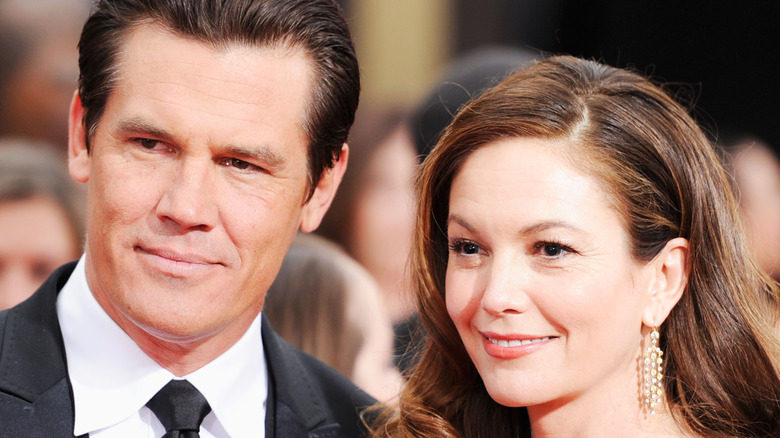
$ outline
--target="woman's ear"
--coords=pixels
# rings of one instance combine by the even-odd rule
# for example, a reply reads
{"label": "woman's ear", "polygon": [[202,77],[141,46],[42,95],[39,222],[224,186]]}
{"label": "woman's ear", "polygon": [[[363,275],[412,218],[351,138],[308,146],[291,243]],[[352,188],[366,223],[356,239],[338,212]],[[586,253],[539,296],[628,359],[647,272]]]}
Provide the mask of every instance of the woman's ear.
{"label": "woman's ear", "polygon": [[686,239],[679,237],[669,241],[661,251],[649,264],[651,271],[652,280],[649,284],[649,300],[643,316],[643,323],[650,328],[660,326],[680,299],[686,288],[688,279],[688,267],[689,243]]}
{"label": "woman's ear", "polygon": [[348,145],[345,143],[342,147],[338,160],[334,163],[333,167],[324,171],[311,197],[306,203],[303,208],[300,227],[301,231],[306,232],[312,232],[317,228],[332,202],[342,179],[347,168],[349,153]]}

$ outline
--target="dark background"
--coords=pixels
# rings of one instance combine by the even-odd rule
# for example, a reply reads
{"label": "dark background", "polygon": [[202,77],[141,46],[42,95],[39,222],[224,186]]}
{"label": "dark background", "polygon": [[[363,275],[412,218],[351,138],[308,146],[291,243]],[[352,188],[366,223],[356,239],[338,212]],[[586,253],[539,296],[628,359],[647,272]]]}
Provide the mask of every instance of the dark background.
{"label": "dark background", "polygon": [[750,131],[768,142],[777,150],[780,145],[780,133],[777,104],[780,100],[777,67],[780,15],[779,1],[761,0],[735,1],[671,0],[455,0],[455,28],[453,33],[456,54],[487,44],[507,44],[555,53],[564,53],[598,59],[618,67],[632,67],[660,81],[674,83],[683,99],[695,103],[694,115],[710,134],[726,128]]}

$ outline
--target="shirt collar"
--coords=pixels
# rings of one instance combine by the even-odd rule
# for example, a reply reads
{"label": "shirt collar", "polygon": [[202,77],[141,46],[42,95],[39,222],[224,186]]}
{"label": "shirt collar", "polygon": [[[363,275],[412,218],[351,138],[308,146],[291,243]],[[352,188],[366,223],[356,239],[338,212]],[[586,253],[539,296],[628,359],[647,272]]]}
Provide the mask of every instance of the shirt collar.
{"label": "shirt collar", "polygon": [[[145,354],[135,343],[105,312],[95,299],[88,286],[85,271],[85,256],[81,257],[73,273],[58,296],[57,309],[64,341],[69,377],[73,388],[75,413],[74,434],[78,436],[119,423],[143,408],[148,400],[174,376]],[[255,436],[264,436],[257,432],[264,431],[265,404],[267,399],[267,372],[261,334],[259,314],[244,336],[222,355],[200,369],[184,377],[203,393],[213,410],[204,421],[204,427],[216,421],[232,437],[246,436],[248,430]]]}

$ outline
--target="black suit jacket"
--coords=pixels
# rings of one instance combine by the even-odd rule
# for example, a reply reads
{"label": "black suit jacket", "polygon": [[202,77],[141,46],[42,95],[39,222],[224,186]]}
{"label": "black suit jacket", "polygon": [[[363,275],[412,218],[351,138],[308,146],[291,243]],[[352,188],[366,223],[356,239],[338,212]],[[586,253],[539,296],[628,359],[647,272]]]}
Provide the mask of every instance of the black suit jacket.
{"label": "black suit jacket", "polygon": [[[57,295],[75,267],[74,261],[58,269],[29,300],[11,309],[0,312],[0,437],[44,437],[48,438],[72,437],[74,416],[72,389],[67,374],[64,348],[55,306]],[[374,403],[370,397],[337,372],[286,343],[273,330],[263,317],[262,334],[270,381],[266,418],[266,437],[351,438],[365,435],[359,416],[360,410]]]}

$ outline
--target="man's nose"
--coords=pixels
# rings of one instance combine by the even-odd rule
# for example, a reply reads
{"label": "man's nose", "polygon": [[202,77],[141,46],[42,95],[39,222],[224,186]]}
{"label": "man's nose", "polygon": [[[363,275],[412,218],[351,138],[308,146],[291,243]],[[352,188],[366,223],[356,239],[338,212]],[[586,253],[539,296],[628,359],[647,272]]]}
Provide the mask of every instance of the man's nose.
{"label": "man's nose", "polygon": [[207,231],[217,226],[218,216],[218,210],[214,194],[214,176],[215,170],[212,162],[202,159],[184,158],[172,173],[171,177],[165,182],[167,186],[163,189],[161,198],[157,206],[156,213],[158,218],[162,221],[177,224],[182,230],[194,230]]}

